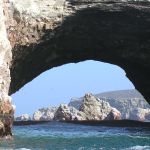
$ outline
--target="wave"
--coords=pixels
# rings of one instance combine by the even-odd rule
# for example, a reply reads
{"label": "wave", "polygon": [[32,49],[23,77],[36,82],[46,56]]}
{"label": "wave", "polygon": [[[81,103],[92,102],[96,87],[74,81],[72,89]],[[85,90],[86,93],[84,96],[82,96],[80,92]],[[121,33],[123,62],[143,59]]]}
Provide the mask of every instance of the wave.
{"label": "wave", "polygon": [[150,150],[150,146],[144,146],[136,145],[138,146],[133,146],[122,150]]}
{"label": "wave", "polygon": [[0,150],[30,150],[32,149],[20,148],[19,149],[7,148],[7,149],[3,147],[0,147]]}
{"label": "wave", "polygon": [[32,149],[20,148],[18,149],[14,149],[17,150],[30,150]]}

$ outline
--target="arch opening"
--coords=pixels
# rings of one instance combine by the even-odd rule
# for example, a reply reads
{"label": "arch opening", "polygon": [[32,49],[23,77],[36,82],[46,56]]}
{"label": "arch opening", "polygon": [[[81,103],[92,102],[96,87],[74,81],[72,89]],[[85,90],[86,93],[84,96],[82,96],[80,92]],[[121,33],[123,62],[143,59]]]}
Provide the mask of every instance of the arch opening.
{"label": "arch opening", "polygon": [[[118,91],[118,98],[114,97],[111,93],[112,99],[120,99],[117,103],[120,105],[119,103],[126,103],[125,98],[128,99],[131,95],[130,102],[133,98],[137,103],[136,98],[142,99],[143,103],[141,107],[145,108],[149,106],[144,100],[140,94],[139,95],[134,95],[135,89],[134,85],[129,81],[123,69],[115,65],[110,64],[91,60],[80,62],[81,63],[73,64],[73,63],[54,68],[51,69],[43,73],[32,81],[26,85],[19,91],[12,95],[15,104],[17,105],[16,114],[15,116],[19,116],[23,114],[29,114],[32,118],[33,113],[37,111],[38,109],[43,108],[54,107],[58,107],[62,104],[74,104],[74,100],[78,99],[85,95],[85,93],[92,93],[95,95],[102,93],[102,98],[106,96],[104,92],[115,91]],[[125,119],[125,111],[123,116],[125,120],[129,118],[129,111],[128,111]],[[142,103],[140,99],[138,104],[133,107],[136,107]],[[124,97],[120,98],[120,94],[124,95]],[[128,110],[127,105],[123,106]],[[116,107],[116,104],[112,107]],[[136,96],[138,97],[133,97],[133,95]]]}

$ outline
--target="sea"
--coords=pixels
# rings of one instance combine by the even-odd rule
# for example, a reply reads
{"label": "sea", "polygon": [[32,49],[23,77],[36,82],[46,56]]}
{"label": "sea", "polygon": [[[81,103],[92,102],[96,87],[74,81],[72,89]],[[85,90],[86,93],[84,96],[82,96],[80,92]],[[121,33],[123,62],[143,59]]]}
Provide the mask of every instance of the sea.
{"label": "sea", "polygon": [[135,128],[108,127],[104,126],[97,126],[83,125],[67,123],[53,122],[49,122],[49,123],[33,125],[19,126],[14,126],[13,129],[14,139],[12,140],[6,140],[0,141],[0,150],[150,150],[150,128],[139,128],[141,127]]}

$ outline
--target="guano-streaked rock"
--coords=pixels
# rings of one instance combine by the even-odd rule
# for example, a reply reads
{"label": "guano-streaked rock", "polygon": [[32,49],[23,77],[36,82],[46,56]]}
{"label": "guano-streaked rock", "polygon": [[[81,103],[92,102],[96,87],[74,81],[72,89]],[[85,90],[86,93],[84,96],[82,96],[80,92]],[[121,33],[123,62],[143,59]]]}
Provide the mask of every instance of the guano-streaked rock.
{"label": "guano-streaked rock", "polygon": [[54,120],[61,121],[77,120],[87,120],[87,116],[82,112],[78,110],[73,107],[69,107],[69,106],[65,104],[61,104],[58,108],[55,114],[54,119]]}
{"label": "guano-streaked rock", "polygon": [[79,110],[86,114],[86,115],[89,121],[90,120],[120,120],[121,118],[121,113],[115,108],[111,107],[109,103],[102,100],[101,100],[90,93],[87,94],[86,93],[83,99],[83,103],[82,103],[80,108]]}
{"label": "guano-streaked rock", "polygon": [[40,121],[47,120],[47,121],[55,119],[54,118],[55,112],[57,111],[57,107],[49,107],[47,108],[42,108],[37,111],[33,114],[33,118],[32,119],[36,121]]}

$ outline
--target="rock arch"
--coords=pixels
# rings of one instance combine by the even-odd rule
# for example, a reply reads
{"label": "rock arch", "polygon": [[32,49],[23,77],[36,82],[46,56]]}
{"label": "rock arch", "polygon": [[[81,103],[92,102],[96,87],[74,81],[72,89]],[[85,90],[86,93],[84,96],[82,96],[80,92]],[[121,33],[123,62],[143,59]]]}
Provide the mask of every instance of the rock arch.
{"label": "rock arch", "polygon": [[149,79],[150,73],[150,29],[149,31],[150,23],[150,2],[102,2],[99,0],[63,0],[49,1],[43,0],[42,3],[33,0],[21,1],[11,0],[11,3],[7,1],[4,1],[3,9],[6,11],[3,15],[8,19],[5,23],[5,29],[7,29],[8,39],[12,48],[9,51],[10,57],[6,69],[11,70],[7,74],[11,79],[11,83],[2,75],[3,80],[5,80],[8,87],[5,93],[9,90],[9,94],[12,94],[28,82],[44,71],[53,67],[72,62],[77,62],[90,59],[111,63],[119,66],[124,69],[128,77],[139,91],[141,92],[149,103],[150,93],[150,83]]}

